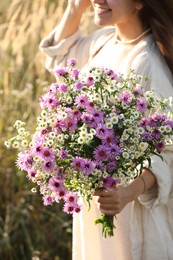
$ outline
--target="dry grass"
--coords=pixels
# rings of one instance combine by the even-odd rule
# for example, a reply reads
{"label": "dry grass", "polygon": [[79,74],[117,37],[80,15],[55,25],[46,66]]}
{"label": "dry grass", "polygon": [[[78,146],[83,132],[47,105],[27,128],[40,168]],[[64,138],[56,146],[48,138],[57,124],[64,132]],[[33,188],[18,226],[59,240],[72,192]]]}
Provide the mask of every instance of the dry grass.
{"label": "dry grass", "polygon": [[[71,218],[64,214],[60,209],[59,204],[52,207],[43,207],[42,202],[40,197],[30,193],[31,185],[26,179],[25,174],[17,171],[14,163],[16,155],[15,151],[6,150],[3,144],[4,140],[12,136],[13,132],[12,126],[16,119],[21,119],[27,122],[30,129],[34,129],[37,114],[39,109],[38,104],[38,100],[45,87],[54,79],[44,68],[44,56],[40,53],[38,48],[40,40],[49,33],[58,22],[62,16],[67,1],[61,0],[2,0],[0,7],[0,57],[1,61],[0,68],[0,158],[1,165],[0,172],[0,188],[1,192],[0,201],[0,259],[7,259],[11,260],[20,259],[54,259],[58,260],[71,259]],[[83,17],[82,30],[85,32],[94,28],[89,26],[92,14],[93,13],[89,12]]]}

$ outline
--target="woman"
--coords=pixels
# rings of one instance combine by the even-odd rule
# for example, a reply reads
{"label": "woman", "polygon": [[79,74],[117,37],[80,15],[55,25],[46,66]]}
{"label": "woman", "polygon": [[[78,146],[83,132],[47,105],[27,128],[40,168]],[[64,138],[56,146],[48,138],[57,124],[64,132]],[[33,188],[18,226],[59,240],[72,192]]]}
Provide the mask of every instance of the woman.
{"label": "woman", "polygon": [[[51,72],[55,66],[66,65],[66,61],[71,57],[76,57],[78,61],[78,67],[84,69],[94,65],[107,67],[119,72],[126,74],[130,69],[134,69],[136,73],[149,76],[151,80],[145,83],[145,90],[153,90],[157,96],[166,97],[173,96],[173,80],[172,76],[173,68],[173,23],[165,0],[91,0],[95,12],[94,20],[96,25],[105,27],[85,37],[81,34],[78,28],[82,14],[90,4],[90,0],[69,0],[65,13],[59,25],[41,42],[40,47],[43,52],[47,55],[46,66]],[[107,192],[100,190],[95,193],[96,201],[92,203],[90,212],[84,207],[81,213],[74,216],[73,235],[73,260],[80,260],[167,260],[173,259],[173,158],[171,147],[165,151],[163,162],[159,157],[153,156],[151,169],[146,164],[141,176],[137,178],[126,187],[119,186]],[[94,220],[100,216],[100,212],[110,215],[117,215],[115,223],[116,228],[114,237],[105,239],[102,238],[100,227],[93,224]]]}

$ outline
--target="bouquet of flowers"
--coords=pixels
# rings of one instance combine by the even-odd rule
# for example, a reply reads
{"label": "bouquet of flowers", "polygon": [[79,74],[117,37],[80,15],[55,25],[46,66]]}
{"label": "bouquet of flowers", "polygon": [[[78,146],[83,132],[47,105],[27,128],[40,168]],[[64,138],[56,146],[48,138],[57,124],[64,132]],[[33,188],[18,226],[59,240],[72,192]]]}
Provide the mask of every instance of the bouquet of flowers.
{"label": "bouquet of flowers", "polygon": [[[40,99],[41,112],[37,119],[37,125],[35,133],[32,136],[24,127],[25,123],[19,120],[16,121],[15,126],[18,132],[16,136],[5,142],[6,146],[21,149],[18,154],[17,165],[20,169],[27,172],[27,177],[34,183],[33,193],[39,189],[42,196],[44,205],[50,205],[64,199],[64,212],[72,214],[80,212],[82,206],[81,201],[81,197],[90,204],[95,190],[100,189],[111,189],[120,184],[127,184],[141,173],[144,161],[148,161],[150,166],[150,157],[154,154],[160,156],[166,145],[172,144],[173,135],[173,127],[172,114],[167,112],[171,103],[170,99],[162,99],[155,97],[151,91],[144,93],[143,88],[140,83],[143,78],[132,71],[126,77],[111,70],[106,68],[98,68],[94,67],[86,72],[79,71],[76,67],[76,59],[69,59],[67,67],[59,68],[55,69],[55,74],[58,79],[57,83],[54,83],[49,86],[47,93],[43,95]],[[105,216],[103,213],[96,223],[101,223],[104,236],[112,236],[114,227],[113,220],[113,216]]]}

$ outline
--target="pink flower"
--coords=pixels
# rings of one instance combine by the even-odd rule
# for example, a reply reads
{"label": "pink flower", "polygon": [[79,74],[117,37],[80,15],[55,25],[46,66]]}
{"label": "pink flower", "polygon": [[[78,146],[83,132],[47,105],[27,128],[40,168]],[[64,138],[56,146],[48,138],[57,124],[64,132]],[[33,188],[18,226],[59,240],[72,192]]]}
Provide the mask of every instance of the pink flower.
{"label": "pink flower", "polygon": [[49,195],[45,195],[43,198],[43,203],[46,207],[48,205],[52,205],[54,201],[54,199]]}
{"label": "pink flower", "polygon": [[61,67],[63,68],[55,68],[54,71],[55,75],[58,76],[64,76],[67,72],[67,68],[65,67]]}
{"label": "pink flower", "polygon": [[53,171],[55,167],[55,162],[53,161],[45,161],[45,162],[41,164],[42,170],[46,172],[53,172]]}
{"label": "pink flower", "polygon": [[73,158],[73,159],[71,164],[74,169],[74,170],[79,171],[83,171],[84,167],[84,159],[80,157],[77,157]]}
{"label": "pink flower", "polygon": [[47,93],[41,97],[40,101],[40,105],[42,109],[47,108],[50,110],[54,109],[59,105],[59,101],[55,96],[53,93],[47,92],[49,93]]}
{"label": "pink flower", "polygon": [[119,95],[118,100],[122,102],[122,104],[128,104],[129,105],[131,103],[132,99],[132,94],[131,93],[127,91],[124,91]]}
{"label": "pink flower", "polygon": [[63,180],[55,176],[49,179],[48,188],[53,191],[57,192],[58,191],[62,188],[63,184]]}
{"label": "pink flower", "polygon": [[95,150],[94,148],[94,156],[96,161],[106,161],[108,159],[108,155],[107,148],[103,145],[98,146]]}
{"label": "pink flower", "polygon": [[82,95],[81,96],[77,96],[75,100],[75,103],[80,107],[85,108],[87,104],[87,100],[88,101],[86,96]]}
{"label": "pink flower", "polygon": [[59,89],[58,90],[63,93],[67,93],[68,86],[65,84],[63,83],[59,85]]}
{"label": "pink flower", "polygon": [[89,175],[91,174],[95,166],[94,162],[88,159],[85,159],[84,162],[84,167],[82,171],[86,174]]}
{"label": "pink flower", "polygon": [[26,151],[22,151],[18,153],[18,157],[16,163],[18,168],[20,168],[22,170],[27,171],[31,169],[33,164],[33,159],[31,155]]}
{"label": "pink flower", "polygon": [[144,113],[146,111],[147,107],[146,99],[142,97],[138,99],[137,98],[136,108],[142,113]]}

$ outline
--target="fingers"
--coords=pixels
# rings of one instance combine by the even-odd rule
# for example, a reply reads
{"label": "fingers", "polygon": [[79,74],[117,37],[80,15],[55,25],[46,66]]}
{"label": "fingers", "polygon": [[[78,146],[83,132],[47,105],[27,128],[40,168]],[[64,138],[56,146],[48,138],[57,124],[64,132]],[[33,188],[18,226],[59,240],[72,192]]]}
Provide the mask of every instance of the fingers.
{"label": "fingers", "polygon": [[109,190],[104,189],[100,189],[96,191],[95,190],[94,196],[110,197],[112,196],[114,191],[115,191],[115,189],[113,190],[109,189]]}

